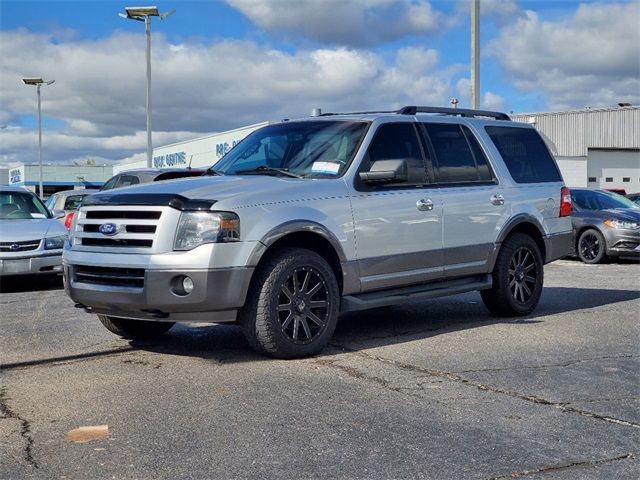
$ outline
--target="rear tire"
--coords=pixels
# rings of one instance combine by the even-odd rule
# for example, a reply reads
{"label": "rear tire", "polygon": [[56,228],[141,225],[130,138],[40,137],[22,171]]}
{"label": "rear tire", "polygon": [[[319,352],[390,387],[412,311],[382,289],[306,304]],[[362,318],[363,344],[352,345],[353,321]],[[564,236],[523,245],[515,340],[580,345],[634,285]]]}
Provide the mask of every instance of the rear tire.
{"label": "rear tire", "polygon": [[603,235],[597,229],[588,229],[583,232],[578,239],[577,248],[577,253],[581,261],[587,264],[597,264],[601,262],[605,259],[606,247],[606,243]]}
{"label": "rear tire", "polygon": [[318,353],[328,342],[332,336],[336,326],[339,312],[339,290],[335,274],[325,259],[314,252],[299,248],[285,248],[273,255],[257,270],[247,297],[246,305],[239,311],[239,321],[247,341],[258,352],[278,358],[296,358],[308,356]]}
{"label": "rear tire", "polygon": [[543,286],[543,262],[539,247],[530,236],[520,233],[515,233],[507,238],[503,243],[498,255],[492,275],[493,279],[493,285],[491,289],[481,291],[481,296],[485,306],[492,314],[502,317],[524,316],[532,312],[537,305],[539,301]]}
{"label": "rear tire", "polygon": [[138,340],[151,339],[159,336],[165,333],[172,328],[175,322],[161,322],[137,320],[126,319],[122,318],[103,315],[97,315],[100,321],[109,331],[126,339],[133,340]]}

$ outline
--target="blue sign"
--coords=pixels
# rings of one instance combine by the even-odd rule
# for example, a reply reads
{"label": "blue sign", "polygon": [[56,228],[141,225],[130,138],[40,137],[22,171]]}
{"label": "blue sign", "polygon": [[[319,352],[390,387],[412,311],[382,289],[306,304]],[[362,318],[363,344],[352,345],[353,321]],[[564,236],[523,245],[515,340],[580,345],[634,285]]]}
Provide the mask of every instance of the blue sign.
{"label": "blue sign", "polygon": [[233,140],[231,144],[227,142],[220,143],[215,146],[216,157],[219,158],[225,155],[234,147],[241,141],[239,140]]}
{"label": "blue sign", "polygon": [[20,169],[13,169],[9,171],[9,183],[11,184],[15,183],[19,183],[22,181],[21,178],[21,173],[22,173]]}
{"label": "blue sign", "polygon": [[153,166],[156,168],[163,168],[176,166],[183,165],[187,165],[186,157],[186,153],[183,151],[179,152],[153,157]]}

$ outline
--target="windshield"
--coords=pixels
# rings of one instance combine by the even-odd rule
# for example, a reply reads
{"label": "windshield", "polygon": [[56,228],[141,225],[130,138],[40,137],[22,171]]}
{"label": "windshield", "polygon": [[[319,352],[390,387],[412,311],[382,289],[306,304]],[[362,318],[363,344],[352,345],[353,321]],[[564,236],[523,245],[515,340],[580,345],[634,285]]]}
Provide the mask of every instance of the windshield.
{"label": "windshield", "polygon": [[0,192],[0,220],[15,220],[24,219],[47,218],[51,218],[51,215],[41,200],[34,195],[26,192]]}
{"label": "windshield", "polygon": [[611,192],[576,190],[571,192],[572,202],[580,208],[584,210],[601,210],[610,209],[633,208],[638,208],[638,205],[626,198],[620,195]]}
{"label": "windshield", "polygon": [[337,177],[342,175],[351,161],[368,127],[368,122],[334,121],[306,121],[277,124],[265,127],[254,132],[237,145],[215,165],[215,171],[227,174],[245,174],[282,175],[288,173],[292,176],[309,177]]}

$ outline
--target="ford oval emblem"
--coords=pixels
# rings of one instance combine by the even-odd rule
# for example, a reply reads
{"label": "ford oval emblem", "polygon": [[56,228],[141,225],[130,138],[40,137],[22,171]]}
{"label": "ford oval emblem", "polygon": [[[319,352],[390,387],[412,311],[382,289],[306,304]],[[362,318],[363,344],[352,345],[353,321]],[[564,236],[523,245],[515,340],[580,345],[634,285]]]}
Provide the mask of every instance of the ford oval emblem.
{"label": "ford oval emblem", "polygon": [[97,230],[104,235],[110,236],[114,235],[119,232],[118,231],[119,229],[117,225],[113,223],[105,223],[101,225],[100,225],[99,229]]}

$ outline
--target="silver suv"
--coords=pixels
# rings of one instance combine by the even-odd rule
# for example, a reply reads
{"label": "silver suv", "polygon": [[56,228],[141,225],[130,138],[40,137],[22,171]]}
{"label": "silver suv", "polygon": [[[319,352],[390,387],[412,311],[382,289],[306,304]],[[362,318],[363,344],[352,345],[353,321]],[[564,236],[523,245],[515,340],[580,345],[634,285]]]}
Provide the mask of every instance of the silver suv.
{"label": "silver suv", "polygon": [[250,134],[201,178],[181,179],[105,192],[90,196],[77,214],[64,255],[66,290],[79,307],[96,314],[107,329],[130,340],[161,335],[179,321],[238,322],[250,344],[260,352],[285,359],[315,354],[331,339],[340,313],[478,290],[489,311],[498,316],[526,316],[537,306],[543,286],[543,265],[570,253],[572,236],[570,194],[543,140],[530,125],[511,122],[508,116],[498,112],[409,106],[398,111],[333,114],[272,124]]}

